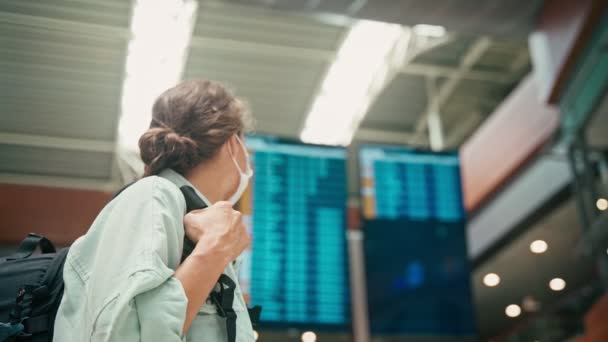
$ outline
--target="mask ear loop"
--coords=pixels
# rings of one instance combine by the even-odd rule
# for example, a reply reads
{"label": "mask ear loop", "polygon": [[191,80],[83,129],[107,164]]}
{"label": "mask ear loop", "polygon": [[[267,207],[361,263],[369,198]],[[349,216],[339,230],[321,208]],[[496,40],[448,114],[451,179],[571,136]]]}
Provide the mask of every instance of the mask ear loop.
{"label": "mask ear loop", "polygon": [[[240,174],[245,174],[245,172],[243,172],[239,164],[233,151],[232,150],[230,143],[228,145],[229,152],[233,161],[235,164]],[[237,139],[240,143],[240,140],[237,135]],[[245,156],[247,157],[246,153]],[[241,145],[242,147],[242,142]]]}
{"label": "mask ear loop", "polygon": [[[252,170],[249,158],[249,154],[247,150],[247,148],[243,140],[242,141],[237,134],[237,139],[239,142],[245,156],[246,162],[246,170],[242,173],[250,177],[253,175],[253,170]],[[240,166],[239,169],[240,171]]]}

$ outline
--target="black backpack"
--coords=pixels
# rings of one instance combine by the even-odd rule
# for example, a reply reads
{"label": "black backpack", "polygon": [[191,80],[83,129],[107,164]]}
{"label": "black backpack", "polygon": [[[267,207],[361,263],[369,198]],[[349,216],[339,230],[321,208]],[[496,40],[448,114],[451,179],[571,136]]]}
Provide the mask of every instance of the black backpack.
{"label": "black backpack", "polygon": [[[14,255],[0,259],[0,341],[21,341],[44,342],[52,340],[55,317],[63,294],[63,267],[68,250],[66,247],[58,252],[50,241],[44,237],[34,234],[29,234],[23,241],[18,250]],[[36,255],[32,254],[39,248],[41,253]]]}
{"label": "black backpack", "polygon": [[[0,342],[26,341],[31,342],[52,342],[55,317],[63,294],[63,267],[69,248],[62,249],[57,252],[52,243],[45,237],[31,233],[24,240],[14,255],[0,259]],[[218,278],[219,291],[213,291],[209,298],[216,306],[221,317],[225,318],[228,342],[234,342],[236,338],[236,313],[233,309],[233,303],[236,284],[231,278],[223,274]],[[180,189],[186,200],[187,212],[207,207],[191,187],[183,186]],[[191,254],[195,244],[185,236],[182,255],[182,261]],[[257,306],[248,310],[253,327],[257,326],[262,308]],[[117,197],[129,184],[113,196]],[[41,254],[33,254],[39,247]]]}

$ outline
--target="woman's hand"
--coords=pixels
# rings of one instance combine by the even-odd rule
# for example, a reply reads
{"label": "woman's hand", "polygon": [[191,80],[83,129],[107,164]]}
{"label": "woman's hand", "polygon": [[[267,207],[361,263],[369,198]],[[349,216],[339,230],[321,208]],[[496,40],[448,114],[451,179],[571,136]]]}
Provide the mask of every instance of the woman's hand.
{"label": "woman's hand", "polygon": [[196,243],[195,252],[202,253],[206,255],[210,254],[220,258],[227,264],[237,258],[251,243],[251,239],[243,222],[241,213],[233,209],[229,202],[218,202],[205,209],[192,211],[184,216],[184,223],[186,234],[192,241]]}
{"label": "woman's hand", "polygon": [[184,220],[186,235],[196,243],[194,250],[177,269],[174,277],[181,282],[188,300],[186,315],[183,330],[183,335],[187,332],[192,322],[227,265],[234,260],[250,245],[251,239],[242,220],[242,216],[240,212],[234,210],[229,202],[218,202],[206,209],[193,211],[185,215]]}

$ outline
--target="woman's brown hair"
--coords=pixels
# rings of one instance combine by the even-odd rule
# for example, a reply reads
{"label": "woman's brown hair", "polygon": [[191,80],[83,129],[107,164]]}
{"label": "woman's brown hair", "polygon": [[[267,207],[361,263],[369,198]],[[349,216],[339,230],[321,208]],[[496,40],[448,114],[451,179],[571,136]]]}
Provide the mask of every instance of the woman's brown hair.
{"label": "woman's brown hair", "polygon": [[249,128],[250,117],[245,105],[228,90],[218,83],[205,80],[191,80],[183,82],[161,94],[155,102],[152,111],[152,121],[149,128],[141,137],[139,141],[140,154],[145,166],[145,176],[156,175],[163,169],[170,168],[181,174],[185,174],[200,163],[211,159],[225,142],[234,134],[241,134]]}

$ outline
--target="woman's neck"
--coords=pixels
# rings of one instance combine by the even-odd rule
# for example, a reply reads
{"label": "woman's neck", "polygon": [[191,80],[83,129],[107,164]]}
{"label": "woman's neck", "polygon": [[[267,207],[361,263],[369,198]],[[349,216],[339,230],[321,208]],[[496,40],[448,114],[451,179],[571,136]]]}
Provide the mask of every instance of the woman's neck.
{"label": "woman's neck", "polygon": [[220,163],[206,163],[197,166],[188,173],[185,176],[188,181],[212,203],[225,200],[229,197],[229,191],[230,185],[225,182],[230,170],[226,170]]}

